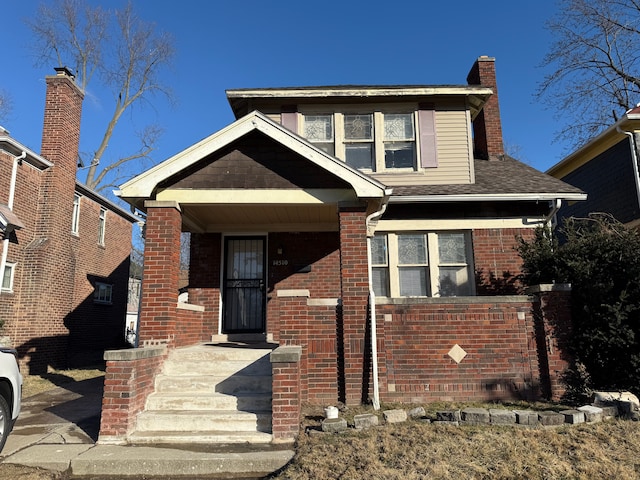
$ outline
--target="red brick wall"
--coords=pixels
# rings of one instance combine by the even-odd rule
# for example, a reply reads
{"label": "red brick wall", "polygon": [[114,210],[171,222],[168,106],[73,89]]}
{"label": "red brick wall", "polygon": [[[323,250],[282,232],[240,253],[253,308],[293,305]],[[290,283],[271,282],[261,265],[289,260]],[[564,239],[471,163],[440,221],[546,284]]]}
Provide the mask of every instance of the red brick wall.
{"label": "red brick wall", "polygon": [[147,214],[141,306],[139,339],[140,345],[173,344],[176,334],[176,326],[180,256],[181,213],[176,206],[155,206],[148,208]]}
{"label": "red brick wall", "polygon": [[206,234],[198,234],[192,233],[190,243],[189,294],[189,303],[205,307],[202,320],[203,338],[210,340],[211,335],[218,333],[220,299],[221,247],[222,238],[220,233]]}
{"label": "red brick wall", "polygon": [[196,344],[211,340],[211,332],[203,330],[203,320],[204,312],[188,310],[189,309],[176,308],[176,314],[177,318],[175,344],[176,347],[187,346]]}
{"label": "red brick wall", "polygon": [[474,64],[467,78],[467,82],[471,85],[480,85],[493,89],[493,94],[487,101],[482,110],[474,120],[473,124],[474,134],[474,153],[477,158],[483,158],[492,160],[499,159],[504,153],[503,138],[502,134],[495,65],[495,59],[488,57],[480,57]]}
{"label": "red brick wall", "polygon": [[342,323],[337,326],[339,346],[342,350],[342,364],[344,379],[344,401],[348,404],[359,404],[367,400],[369,369],[364,368],[369,357],[365,342],[365,336],[368,320],[368,283],[366,230],[365,226],[366,212],[362,209],[357,207],[352,209],[344,208],[339,212],[340,219],[341,273]]}
{"label": "red brick wall", "polygon": [[[7,261],[16,263],[13,293],[1,293],[0,316],[7,320],[3,332],[18,350],[26,372],[43,373],[49,365],[58,367],[101,363],[104,349],[123,347],[129,256],[131,241],[131,222],[113,211],[107,212],[105,246],[98,245],[98,224],[100,206],[92,196],[85,196],[81,199],[79,235],[71,234],[71,227],[79,135],[82,95],[69,76],[58,75],[48,77],[43,132],[42,155],[55,165],[42,171],[32,166],[25,160],[18,166],[13,209],[26,226],[15,233],[15,242],[10,244]],[[11,156],[0,152],[0,202],[8,202],[10,175],[13,160]],[[112,305],[98,305],[93,303],[93,287],[96,280],[114,285]]]}
{"label": "red brick wall", "polygon": [[517,277],[521,274],[522,261],[517,252],[518,238],[529,239],[533,237],[533,228],[506,228],[504,229],[479,229],[473,230],[472,236],[476,283],[476,291],[478,295],[491,295],[518,294],[523,292],[523,286]]}
{"label": "red brick wall", "polygon": [[114,355],[107,355],[104,390],[102,407],[99,442],[106,443],[113,441],[124,441],[126,434],[133,430],[137,414],[143,410],[148,395],[154,391],[154,380],[156,375],[160,373],[166,357],[166,351],[151,348],[145,350],[139,349],[117,352],[109,352]]}
{"label": "red brick wall", "polygon": [[[471,302],[443,299],[437,303],[429,302],[406,305],[377,305],[380,393],[382,401],[489,400],[500,400],[508,398],[537,398],[539,383],[538,365],[531,303],[526,297],[499,297],[494,300],[486,299]],[[457,343],[468,355],[458,364],[447,354]]]}

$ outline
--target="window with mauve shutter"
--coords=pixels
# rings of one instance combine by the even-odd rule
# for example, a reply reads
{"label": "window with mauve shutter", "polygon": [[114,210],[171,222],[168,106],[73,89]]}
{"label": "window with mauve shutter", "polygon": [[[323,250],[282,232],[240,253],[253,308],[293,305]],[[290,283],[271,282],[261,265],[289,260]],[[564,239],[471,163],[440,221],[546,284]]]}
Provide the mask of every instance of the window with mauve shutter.
{"label": "window with mauve shutter", "polygon": [[420,145],[420,167],[425,168],[433,168],[438,167],[436,142],[435,123],[435,111],[432,109],[425,109],[421,108],[418,112],[418,118]]}

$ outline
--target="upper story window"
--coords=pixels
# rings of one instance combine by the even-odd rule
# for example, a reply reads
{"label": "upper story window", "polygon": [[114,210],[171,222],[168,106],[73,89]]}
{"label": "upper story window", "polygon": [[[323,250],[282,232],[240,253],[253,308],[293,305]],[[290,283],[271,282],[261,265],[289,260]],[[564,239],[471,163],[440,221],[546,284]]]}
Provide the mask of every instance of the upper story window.
{"label": "upper story window", "polygon": [[324,115],[308,115],[304,117],[304,135],[307,140],[322,150],[331,155],[335,155],[334,140],[333,115],[328,114]]}
{"label": "upper story window", "polygon": [[357,169],[364,170],[374,170],[374,135],[373,114],[348,114],[344,116],[344,158],[347,164]]}
{"label": "upper story window", "polygon": [[352,167],[367,172],[402,171],[414,171],[418,169],[416,131],[416,112],[379,111],[371,112],[344,111],[331,114],[304,114],[304,135],[306,139],[326,152],[343,160]]}
{"label": "upper story window", "polygon": [[106,217],[107,212],[105,208],[101,208],[100,211],[99,218],[98,241],[99,245],[104,246],[105,244]]}
{"label": "upper story window", "polygon": [[77,235],[79,232],[80,205],[80,195],[74,194],[73,206],[72,221],[71,232]]}
{"label": "upper story window", "polygon": [[373,285],[376,296],[391,297],[433,297],[467,296],[473,294],[472,274],[473,268],[470,235],[467,231],[454,231],[450,232],[395,232],[376,234],[371,240]]}
{"label": "upper story window", "polygon": [[413,114],[384,114],[384,147],[385,169],[402,168],[414,168],[415,164],[415,159],[416,145],[415,140]]}

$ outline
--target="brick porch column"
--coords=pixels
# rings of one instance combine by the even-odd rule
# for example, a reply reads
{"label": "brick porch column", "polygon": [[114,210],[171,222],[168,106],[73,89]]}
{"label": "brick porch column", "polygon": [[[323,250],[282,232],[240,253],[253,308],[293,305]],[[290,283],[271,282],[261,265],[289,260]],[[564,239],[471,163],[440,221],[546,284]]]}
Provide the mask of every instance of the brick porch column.
{"label": "brick porch column", "polygon": [[570,352],[570,342],[572,333],[571,284],[544,284],[530,287],[527,291],[534,295],[537,301],[533,303],[541,387],[543,396],[554,401],[560,401],[566,392],[566,384],[563,377],[574,362]]}
{"label": "brick porch column", "polygon": [[173,345],[176,332],[180,255],[181,211],[177,202],[146,201],[145,205],[147,209],[147,213],[142,290],[139,334],[140,346],[166,344]]}
{"label": "brick porch column", "polygon": [[342,329],[338,324],[339,339],[343,350],[338,369],[343,371],[343,378],[338,380],[343,384],[341,388],[345,403],[349,405],[356,405],[367,401],[370,382],[369,358],[370,352],[366,350],[365,336],[367,331],[368,311],[368,278],[367,255],[366,206],[357,204],[339,206],[342,316]]}

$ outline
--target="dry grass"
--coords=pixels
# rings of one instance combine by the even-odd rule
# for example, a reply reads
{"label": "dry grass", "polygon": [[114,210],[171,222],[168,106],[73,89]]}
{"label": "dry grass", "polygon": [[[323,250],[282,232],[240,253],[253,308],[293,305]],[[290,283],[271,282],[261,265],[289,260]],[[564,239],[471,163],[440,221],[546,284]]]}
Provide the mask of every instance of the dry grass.
{"label": "dry grass", "polygon": [[23,380],[22,398],[26,398],[63,385],[102,376],[104,375],[104,370],[100,368],[93,368],[73,369],[57,370],[49,368],[48,373],[41,375],[24,375]]}
{"label": "dry grass", "polygon": [[433,425],[420,421],[410,421],[400,424],[382,426],[365,431],[350,429],[344,434],[317,434],[320,417],[316,415],[307,415],[305,420],[307,433],[301,432],[293,462],[283,471],[273,478],[294,480],[309,479],[321,480],[338,479],[352,480],[399,479],[405,480],[424,479],[533,479],[640,479],[640,423],[620,420],[553,428],[534,427],[462,426]]}

